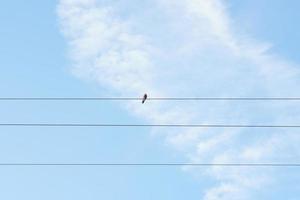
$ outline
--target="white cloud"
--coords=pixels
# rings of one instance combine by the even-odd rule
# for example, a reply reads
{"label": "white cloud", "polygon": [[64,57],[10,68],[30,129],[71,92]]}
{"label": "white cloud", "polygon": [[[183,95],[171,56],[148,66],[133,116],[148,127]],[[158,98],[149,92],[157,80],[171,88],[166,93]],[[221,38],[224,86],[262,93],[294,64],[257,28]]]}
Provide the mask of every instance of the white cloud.
{"label": "white cloud", "polygon": [[[156,0],[158,7],[149,9],[158,9],[157,12],[162,11],[160,25],[146,28],[155,32],[162,27],[170,29],[165,34],[163,42],[150,42],[161,38],[151,38],[149,33],[137,33],[134,22],[122,20],[118,16],[114,8],[102,5],[95,0],[61,0],[58,7],[58,11],[62,29],[69,43],[70,55],[74,65],[74,72],[79,76],[97,81],[103,86],[112,89],[115,93],[126,96],[137,96],[147,92],[152,96],[295,96],[299,94],[295,88],[299,83],[298,77],[299,71],[294,65],[269,53],[269,45],[261,44],[248,37],[236,33],[224,2],[220,0]],[[186,154],[192,162],[238,163],[265,162],[284,162],[299,155],[298,143],[300,138],[287,130],[255,129],[251,130],[241,129],[183,129],[164,132],[167,141],[176,148]],[[125,105],[128,109],[138,116],[154,123],[254,123],[295,123],[297,118],[292,115],[300,110],[294,107],[292,103],[278,103],[266,104],[261,102],[240,104],[236,102],[191,102],[187,103],[169,102],[147,102],[147,106],[142,107],[132,103]],[[216,186],[208,189],[204,198],[208,200],[250,199],[259,191],[260,187],[269,184],[275,175],[275,170],[250,168],[235,168],[213,167],[203,173],[192,167],[191,171],[212,177],[216,180]]]}

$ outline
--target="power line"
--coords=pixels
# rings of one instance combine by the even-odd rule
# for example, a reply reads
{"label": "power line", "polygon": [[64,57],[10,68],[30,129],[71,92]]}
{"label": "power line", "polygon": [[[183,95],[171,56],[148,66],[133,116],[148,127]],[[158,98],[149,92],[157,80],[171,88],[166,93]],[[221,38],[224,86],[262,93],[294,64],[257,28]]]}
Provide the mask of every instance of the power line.
{"label": "power line", "polygon": [[157,167],[161,166],[170,167],[182,166],[201,167],[214,167],[212,166],[219,167],[300,167],[300,163],[0,163],[0,166],[157,166]]}
{"label": "power line", "polygon": [[17,98],[11,97],[4,97],[0,98],[1,101],[94,101],[102,101],[100,100],[107,101],[111,101],[118,100],[122,101],[127,100],[142,100],[142,98],[138,98],[122,97],[83,97],[45,97],[15,97]]}
{"label": "power line", "polygon": [[300,125],[268,125],[240,124],[99,124],[101,123],[97,124],[71,123],[0,123],[0,126],[15,127],[163,127],[192,128],[300,128]]}
{"label": "power line", "polygon": [[[155,97],[151,98],[147,98],[147,101],[152,101],[150,100],[157,101],[300,101],[300,97]],[[144,98],[128,97],[0,97],[0,101],[140,101]]]}

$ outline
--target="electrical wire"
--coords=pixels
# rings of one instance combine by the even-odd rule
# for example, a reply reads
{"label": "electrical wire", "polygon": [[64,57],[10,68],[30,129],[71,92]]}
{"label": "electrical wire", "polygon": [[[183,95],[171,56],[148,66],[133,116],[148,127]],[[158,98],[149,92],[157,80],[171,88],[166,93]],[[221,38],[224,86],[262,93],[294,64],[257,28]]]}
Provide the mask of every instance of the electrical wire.
{"label": "electrical wire", "polygon": [[300,128],[300,125],[268,125],[242,124],[103,124],[97,123],[93,124],[75,123],[0,123],[0,126],[15,127],[167,127],[188,128]]}
{"label": "electrical wire", "polygon": [[[300,97],[155,97],[151,98],[147,98],[147,101],[202,101],[300,101]],[[140,101],[144,98],[128,97],[0,97],[0,101]]]}
{"label": "electrical wire", "polygon": [[153,166],[160,167],[158,166],[173,167],[180,166],[185,167],[183,166],[198,167],[300,167],[300,163],[0,163],[0,166]]}

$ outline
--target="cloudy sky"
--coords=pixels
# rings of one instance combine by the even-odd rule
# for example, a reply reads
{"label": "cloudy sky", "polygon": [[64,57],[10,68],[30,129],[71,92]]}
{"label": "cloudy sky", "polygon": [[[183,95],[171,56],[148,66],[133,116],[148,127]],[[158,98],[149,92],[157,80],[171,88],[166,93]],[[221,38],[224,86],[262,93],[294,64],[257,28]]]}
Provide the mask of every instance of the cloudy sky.
{"label": "cloudy sky", "polygon": [[[92,97],[101,96],[124,97],[139,97],[146,92],[152,97],[300,97],[297,87],[300,83],[298,45],[300,41],[297,24],[299,3],[295,0],[282,1],[260,0],[143,0],[77,0],[41,1],[31,0],[24,2],[6,1],[1,8],[1,58],[0,89],[3,97]],[[0,128],[0,162],[49,163],[258,163],[300,163],[299,131],[295,129],[239,129],[147,128]],[[243,167],[197,167],[191,168],[165,167],[1,167],[0,174],[1,198],[6,199],[182,199],[224,200],[241,199],[297,199],[299,191],[299,168]],[[134,102],[1,102],[1,122],[13,123],[56,122],[90,123],[165,124],[179,123],[190,124],[298,124],[300,109],[298,102],[183,102],[149,101],[144,105]]]}

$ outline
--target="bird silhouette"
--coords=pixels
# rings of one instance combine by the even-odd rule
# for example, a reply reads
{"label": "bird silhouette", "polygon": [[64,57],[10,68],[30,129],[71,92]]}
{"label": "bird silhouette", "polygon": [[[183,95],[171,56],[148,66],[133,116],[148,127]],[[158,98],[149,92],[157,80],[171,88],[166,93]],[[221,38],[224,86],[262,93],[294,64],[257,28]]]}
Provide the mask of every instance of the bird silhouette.
{"label": "bird silhouette", "polygon": [[144,104],[147,98],[147,94],[144,94],[142,102],[142,104]]}

